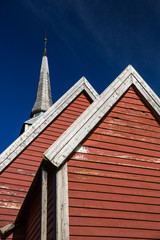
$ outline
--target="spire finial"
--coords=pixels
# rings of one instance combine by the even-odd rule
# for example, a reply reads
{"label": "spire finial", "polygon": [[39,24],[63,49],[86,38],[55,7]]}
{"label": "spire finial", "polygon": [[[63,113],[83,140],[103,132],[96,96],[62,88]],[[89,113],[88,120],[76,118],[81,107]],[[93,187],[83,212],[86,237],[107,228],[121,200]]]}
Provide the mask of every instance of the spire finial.
{"label": "spire finial", "polygon": [[47,31],[45,31],[44,46],[45,50],[46,49],[47,37]]}
{"label": "spire finial", "polygon": [[45,31],[44,45],[44,51],[43,56],[47,56],[46,43],[47,45],[47,31]]}

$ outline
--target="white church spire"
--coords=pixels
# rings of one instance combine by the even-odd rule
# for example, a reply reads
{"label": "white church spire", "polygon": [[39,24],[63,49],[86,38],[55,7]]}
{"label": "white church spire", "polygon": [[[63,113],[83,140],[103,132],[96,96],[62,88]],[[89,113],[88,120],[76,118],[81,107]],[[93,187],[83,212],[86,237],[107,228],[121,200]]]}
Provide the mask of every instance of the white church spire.
{"label": "white church spire", "polygon": [[46,36],[45,35],[44,42],[44,50],[41,67],[39,80],[37,92],[36,99],[31,113],[31,117],[35,117],[48,110],[52,105],[51,84],[50,86],[50,83],[49,70],[47,54],[46,46],[47,40]]}

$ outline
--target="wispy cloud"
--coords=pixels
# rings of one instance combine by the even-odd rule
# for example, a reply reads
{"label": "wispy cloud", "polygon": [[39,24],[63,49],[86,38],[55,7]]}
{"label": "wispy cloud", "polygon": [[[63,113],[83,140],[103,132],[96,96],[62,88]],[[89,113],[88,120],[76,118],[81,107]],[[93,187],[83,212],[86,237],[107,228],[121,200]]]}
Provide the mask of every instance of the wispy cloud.
{"label": "wispy cloud", "polygon": [[138,64],[143,64],[143,61],[149,67],[150,65],[151,55],[155,60],[156,72],[159,68],[159,61],[156,61],[160,56],[160,51],[156,50],[160,48],[160,42],[156,38],[157,34],[159,31],[158,25],[160,4],[158,0],[153,2],[156,3],[156,7],[152,5],[152,1],[141,1],[135,0],[134,4],[130,5],[130,1],[125,0],[123,5],[119,1],[111,0],[61,0],[55,1],[47,0],[43,1],[39,0],[26,0],[22,2],[29,11],[30,11],[43,22],[51,26],[54,31],[69,49],[76,58],[81,58],[82,54],[79,45],[94,55],[121,63],[123,58],[127,64],[134,61]]}
{"label": "wispy cloud", "polygon": [[[112,38],[113,33],[111,30],[111,26],[114,25],[115,16],[111,17],[110,23],[106,23],[107,14],[110,15],[110,8],[106,9],[105,1],[101,1],[101,5],[98,0],[90,1],[83,1],[85,0],[78,1],[70,0],[48,1],[50,0],[42,1],[37,1],[27,0],[23,2],[24,6],[42,21],[52,26],[53,29],[56,33],[67,46],[70,49],[76,54],[76,49],[75,51],[74,45],[78,44],[79,41],[84,41],[86,45],[90,48],[96,49],[99,45],[103,50],[109,45],[105,44]],[[111,49],[109,46],[108,51]]]}

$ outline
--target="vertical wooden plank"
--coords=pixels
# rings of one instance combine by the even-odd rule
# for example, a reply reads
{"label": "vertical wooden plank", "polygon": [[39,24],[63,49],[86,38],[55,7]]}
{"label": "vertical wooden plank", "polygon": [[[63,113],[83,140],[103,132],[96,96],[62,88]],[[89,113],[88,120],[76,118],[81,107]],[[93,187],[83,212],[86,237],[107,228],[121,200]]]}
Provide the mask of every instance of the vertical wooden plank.
{"label": "vertical wooden plank", "polygon": [[68,178],[67,163],[65,163],[62,167],[57,173],[56,178],[56,219],[56,240],[69,240],[69,217],[68,198]]}
{"label": "vertical wooden plank", "polygon": [[41,240],[47,240],[47,186],[48,178],[48,174],[46,166],[42,166],[42,175],[41,192]]}

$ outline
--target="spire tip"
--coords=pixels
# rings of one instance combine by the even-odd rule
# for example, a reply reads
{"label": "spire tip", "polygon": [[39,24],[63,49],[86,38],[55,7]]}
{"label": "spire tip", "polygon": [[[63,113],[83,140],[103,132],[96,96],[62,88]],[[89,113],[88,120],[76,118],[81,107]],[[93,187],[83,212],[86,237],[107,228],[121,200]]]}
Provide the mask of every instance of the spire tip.
{"label": "spire tip", "polygon": [[43,56],[47,56],[46,43],[47,45],[47,39],[46,35],[47,37],[47,32],[45,31],[44,45],[44,51]]}

